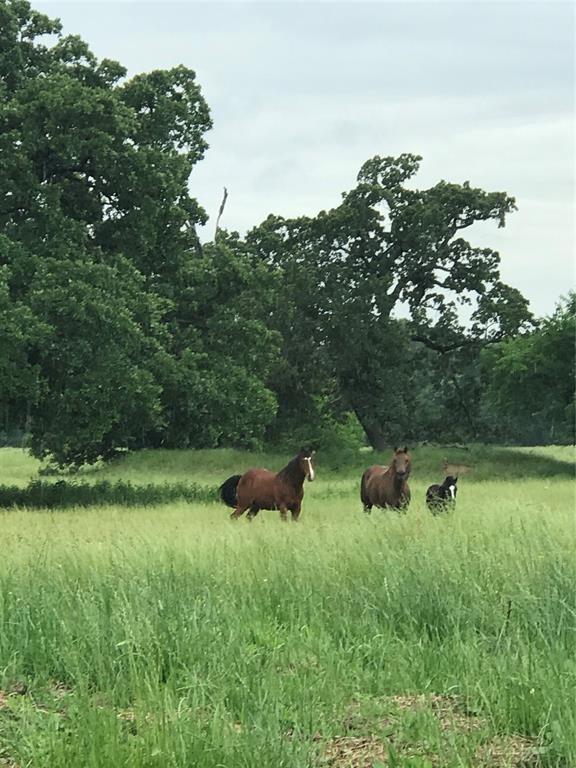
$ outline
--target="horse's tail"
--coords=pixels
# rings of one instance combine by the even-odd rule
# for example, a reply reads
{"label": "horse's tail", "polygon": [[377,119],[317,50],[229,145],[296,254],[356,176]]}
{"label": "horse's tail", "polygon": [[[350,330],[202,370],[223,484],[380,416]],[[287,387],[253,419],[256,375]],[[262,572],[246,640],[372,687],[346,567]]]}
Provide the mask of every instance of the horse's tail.
{"label": "horse's tail", "polygon": [[237,498],[237,487],[242,475],[233,475],[226,480],[219,488],[220,496],[223,502],[228,506],[232,508],[236,508]]}
{"label": "horse's tail", "polygon": [[363,504],[366,504],[366,487],[365,476],[366,472],[364,472],[361,478],[360,491],[361,500]]}
{"label": "horse's tail", "polygon": [[361,480],[360,489],[360,493],[361,501],[366,512],[372,505],[369,498],[366,487],[367,476],[368,470],[363,473]]}

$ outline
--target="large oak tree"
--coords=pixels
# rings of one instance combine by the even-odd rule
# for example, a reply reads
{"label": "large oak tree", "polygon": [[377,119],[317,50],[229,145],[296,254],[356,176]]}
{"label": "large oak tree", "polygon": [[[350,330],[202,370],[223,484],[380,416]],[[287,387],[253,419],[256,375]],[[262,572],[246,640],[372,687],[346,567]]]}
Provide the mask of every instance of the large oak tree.
{"label": "large oak tree", "polygon": [[[340,206],[315,216],[293,219],[271,216],[249,234],[249,242],[264,262],[280,269],[283,276],[285,309],[275,319],[285,341],[284,351],[289,364],[288,380],[304,388],[323,372],[335,379],[345,407],[354,410],[372,445],[381,448],[401,435],[406,411],[414,400],[410,376],[405,375],[409,357],[404,326],[394,319],[400,308],[411,318],[412,338],[443,353],[467,345],[486,345],[516,332],[530,317],[526,301],[518,291],[500,281],[498,253],[491,249],[475,247],[462,235],[478,221],[494,220],[501,227],[516,204],[507,193],[484,191],[466,183],[456,184],[443,181],[428,189],[416,189],[411,182],[419,167],[420,157],[407,154],[396,157],[374,157],[362,166],[354,189],[344,195]],[[286,393],[285,402],[297,403],[298,395]]]}
{"label": "large oak tree", "polygon": [[277,343],[261,321],[263,302],[249,304],[255,311],[239,312],[239,302],[251,291],[261,295],[262,269],[252,269],[249,254],[227,242],[203,252],[195,227],[207,218],[188,188],[190,173],[207,148],[204,136],[212,122],[193,70],[181,66],[126,78],[126,70],[118,62],[97,59],[79,37],[62,35],[61,23],[33,10],[26,0],[0,0],[0,338],[10,340],[0,351],[0,401],[26,414],[36,455],[50,454],[63,464],[92,461],[119,448],[150,444],[210,446],[226,443],[251,444],[259,439],[275,411],[275,398],[263,383]]}

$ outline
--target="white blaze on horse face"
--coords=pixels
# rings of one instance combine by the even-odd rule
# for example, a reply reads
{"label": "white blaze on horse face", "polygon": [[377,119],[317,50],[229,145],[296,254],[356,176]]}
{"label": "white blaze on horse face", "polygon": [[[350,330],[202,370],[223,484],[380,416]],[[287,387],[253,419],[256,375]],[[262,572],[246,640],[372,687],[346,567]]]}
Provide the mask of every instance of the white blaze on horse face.
{"label": "white blaze on horse face", "polygon": [[450,487],[449,485],[450,496],[451,494],[451,499],[454,499],[455,497],[455,487],[456,486],[452,485]]}
{"label": "white blaze on horse face", "polygon": [[315,474],[313,466],[310,458],[307,457],[303,460],[308,463],[307,477],[309,481],[313,481],[315,478]]}

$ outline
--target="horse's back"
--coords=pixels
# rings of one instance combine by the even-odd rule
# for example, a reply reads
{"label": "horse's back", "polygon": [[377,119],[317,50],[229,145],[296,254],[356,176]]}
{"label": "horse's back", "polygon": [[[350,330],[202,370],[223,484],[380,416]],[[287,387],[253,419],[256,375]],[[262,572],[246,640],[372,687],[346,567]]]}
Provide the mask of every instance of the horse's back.
{"label": "horse's back", "polygon": [[241,478],[238,484],[237,493],[238,502],[243,506],[250,506],[254,504],[262,508],[268,508],[273,509],[276,505],[275,494],[276,474],[264,468],[255,468],[247,471]]}
{"label": "horse's back", "polygon": [[389,468],[381,465],[373,465],[366,469],[363,475],[362,479],[366,486],[367,486],[371,483],[378,478],[384,478],[388,472]]}
{"label": "horse's back", "polygon": [[264,468],[253,468],[243,474],[238,484],[238,491],[248,489],[246,488],[257,486],[265,486],[272,485],[276,477],[276,474]]}
{"label": "horse's back", "polygon": [[244,473],[241,478],[241,482],[246,483],[253,481],[255,479],[260,479],[275,478],[276,474],[264,468],[252,468]]}
{"label": "horse's back", "polygon": [[365,470],[363,474],[362,479],[365,483],[367,483],[376,476],[380,476],[385,475],[389,468],[381,465],[372,465]]}

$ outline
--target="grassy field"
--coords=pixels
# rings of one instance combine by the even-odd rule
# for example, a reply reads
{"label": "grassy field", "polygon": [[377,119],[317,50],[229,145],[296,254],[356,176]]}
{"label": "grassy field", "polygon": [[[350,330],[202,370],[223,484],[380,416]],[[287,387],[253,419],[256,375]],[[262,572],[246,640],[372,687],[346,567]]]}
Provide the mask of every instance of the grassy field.
{"label": "grassy field", "polygon": [[[17,449],[0,449],[1,542],[0,583],[0,766],[61,768],[300,768],[536,766],[576,767],[575,550],[573,451],[569,448],[460,450],[428,447],[413,452],[412,503],[407,515],[379,511],[364,516],[358,497],[359,472],[376,458],[368,453],[317,458],[317,482],[307,485],[301,523],[281,525],[275,512],[263,512],[252,522],[230,522],[227,508],[213,502],[215,486],[229,475],[256,464],[278,469],[287,457],[228,452],[146,452],[70,476],[38,476],[40,465]],[[460,480],[455,514],[434,519],[422,501],[428,483],[441,481],[443,458],[472,467]]]}

